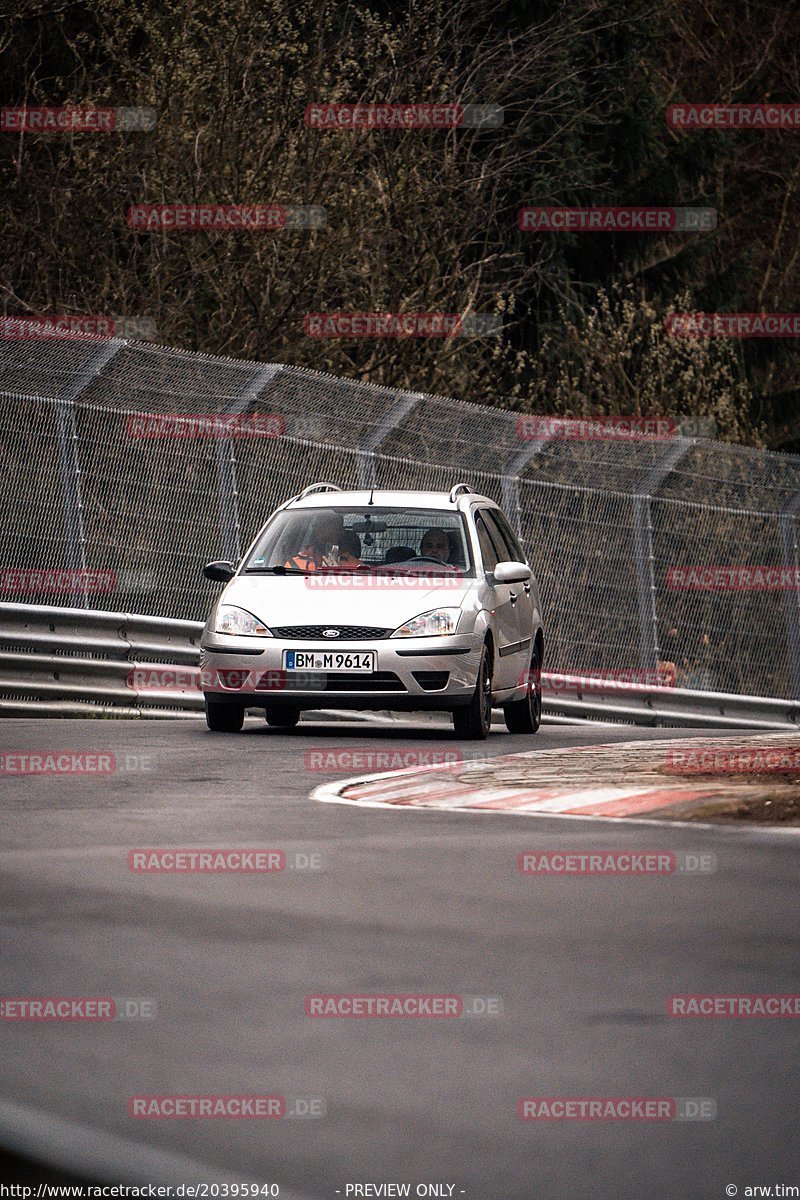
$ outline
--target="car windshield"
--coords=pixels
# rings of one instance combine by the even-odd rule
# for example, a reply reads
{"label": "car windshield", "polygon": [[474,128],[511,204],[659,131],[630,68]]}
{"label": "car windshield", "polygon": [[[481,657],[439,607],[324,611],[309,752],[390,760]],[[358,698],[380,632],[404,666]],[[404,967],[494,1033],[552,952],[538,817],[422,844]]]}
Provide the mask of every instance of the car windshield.
{"label": "car windshield", "polygon": [[283,510],[267,527],[245,564],[245,573],[307,573],[319,571],[368,571],[393,574],[415,573],[474,576],[464,518],[459,514],[435,509],[340,506],[333,508],[314,507]]}

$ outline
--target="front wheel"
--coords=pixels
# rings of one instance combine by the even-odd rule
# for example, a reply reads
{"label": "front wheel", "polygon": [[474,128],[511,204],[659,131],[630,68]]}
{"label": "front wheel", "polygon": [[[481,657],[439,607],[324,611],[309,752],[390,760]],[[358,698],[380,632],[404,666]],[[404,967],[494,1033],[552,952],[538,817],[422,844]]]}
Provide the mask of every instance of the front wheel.
{"label": "front wheel", "polygon": [[526,682],[526,694],[523,699],[503,705],[504,716],[507,729],[511,734],[535,734],[539,729],[541,722],[541,683],[538,650],[534,649]]}
{"label": "front wheel", "polygon": [[475,691],[468,705],[453,710],[453,720],[456,737],[467,740],[486,740],[490,732],[492,707],[492,665],[488,647],[483,645]]}
{"label": "front wheel", "polygon": [[244,718],[244,706],[240,704],[216,701],[205,697],[205,714],[207,726],[210,731],[224,733],[233,733],[238,732],[242,729]]}

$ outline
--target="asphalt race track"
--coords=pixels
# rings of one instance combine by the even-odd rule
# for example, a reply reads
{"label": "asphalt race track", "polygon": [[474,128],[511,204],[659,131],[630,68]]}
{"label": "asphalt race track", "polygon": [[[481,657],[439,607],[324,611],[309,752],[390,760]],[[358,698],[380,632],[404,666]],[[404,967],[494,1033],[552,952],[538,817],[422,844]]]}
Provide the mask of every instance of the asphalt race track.
{"label": "asphalt race track", "polygon": [[[391,727],[306,720],[290,735],[252,719],[241,736],[209,735],[201,722],[3,721],[0,751],[93,751],[116,754],[117,771],[107,776],[2,777],[2,995],[153,997],[158,1017],[149,1022],[0,1022],[0,1098],[208,1164],[208,1180],[219,1171],[279,1184],[305,1197],[346,1197],[347,1184],[445,1184],[456,1199],[724,1197],[726,1185],[800,1184],[798,1021],[783,1019],[677,1020],[666,1015],[666,998],[673,993],[795,992],[799,964],[796,836],[742,829],[669,827],[471,813],[381,811],[310,801],[315,785],[354,771],[308,772],[304,753],[319,748],[458,748],[448,729],[410,720]],[[690,877],[524,878],[515,867],[518,853],[530,850],[685,850],[716,854],[717,872]],[[516,1114],[522,1096],[709,1097],[718,1105],[715,1121],[527,1123]],[[317,1120],[132,1120],[126,1109],[130,1094],[265,1094],[324,1098],[327,1115]],[[443,993],[502,998],[503,1015],[450,1019],[309,1019],[303,1001],[312,993]],[[160,846],[276,848],[320,857],[322,869],[265,874],[134,874],[128,868],[129,849]],[[548,726],[533,740],[493,733],[490,753],[637,738],[686,737],[688,732]]]}

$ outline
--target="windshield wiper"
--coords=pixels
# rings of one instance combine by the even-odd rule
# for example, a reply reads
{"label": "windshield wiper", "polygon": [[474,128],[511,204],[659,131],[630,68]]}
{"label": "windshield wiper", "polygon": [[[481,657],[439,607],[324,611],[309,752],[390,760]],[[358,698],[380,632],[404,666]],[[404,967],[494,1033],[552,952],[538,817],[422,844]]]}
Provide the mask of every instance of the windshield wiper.
{"label": "windshield wiper", "polygon": [[275,565],[264,567],[249,567],[245,569],[245,574],[266,574],[285,575],[289,574],[298,575],[305,575],[310,573],[297,568],[289,567],[282,565]]}

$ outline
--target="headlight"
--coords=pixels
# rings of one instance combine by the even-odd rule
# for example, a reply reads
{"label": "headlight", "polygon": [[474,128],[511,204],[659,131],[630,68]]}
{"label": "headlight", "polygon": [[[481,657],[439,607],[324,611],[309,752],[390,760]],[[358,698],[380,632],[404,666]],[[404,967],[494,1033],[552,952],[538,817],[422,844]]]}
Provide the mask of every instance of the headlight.
{"label": "headlight", "polygon": [[451,635],[455,633],[461,610],[457,608],[440,608],[416,616],[399,627],[391,634],[391,638]]}
{"label": "headlight", "polygon": [[271,632],[261,621],[248,611],[234,606],[222,605],[218,611],[215,624],[215,632],[223,634],[238,636],[272,636]]}

